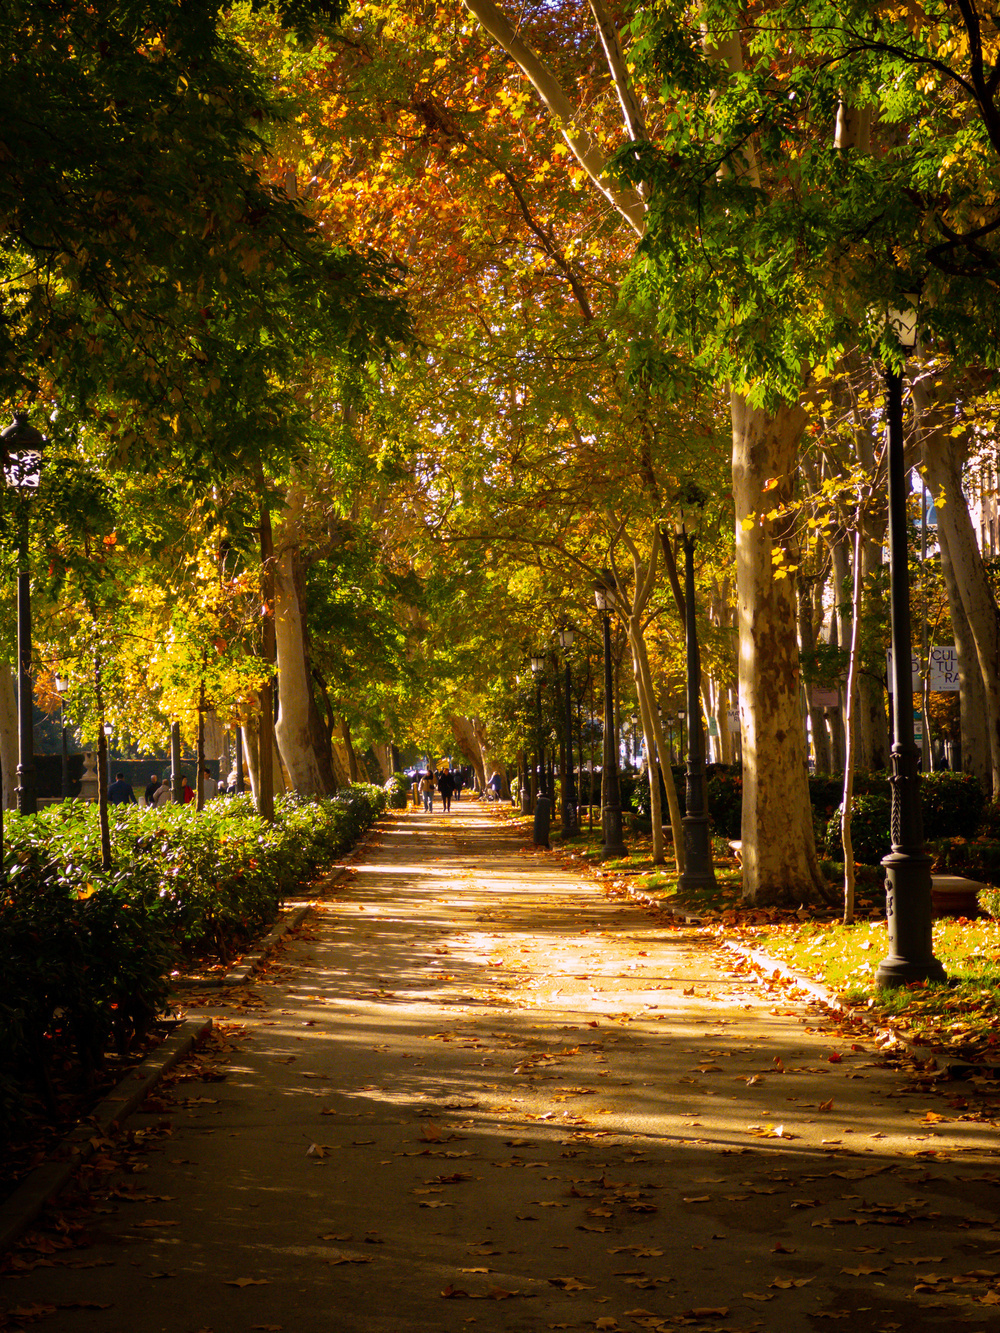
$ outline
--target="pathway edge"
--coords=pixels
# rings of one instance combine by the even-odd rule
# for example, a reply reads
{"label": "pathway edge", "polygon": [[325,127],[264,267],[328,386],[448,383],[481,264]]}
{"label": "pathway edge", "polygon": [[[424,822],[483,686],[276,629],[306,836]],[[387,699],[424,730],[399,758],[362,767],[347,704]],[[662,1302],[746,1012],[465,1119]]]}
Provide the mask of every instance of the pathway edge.
{"label": "pathway edge", "polygon": [[95,1150],[98,1141],[113,1131],[138,1107],[161,1078],[199,1043],[213,1026],[213,1020],[209,1018],[183,1020],[175,1032],[126,1075],[85,1120],[74,1128],[63,1140],[59,1147],[60,1160],[48,1161],[35,1168],[0,1206],[0,1252],[5,1251],[41,1212],[43,1208],[63,1190],[75,1172]]}

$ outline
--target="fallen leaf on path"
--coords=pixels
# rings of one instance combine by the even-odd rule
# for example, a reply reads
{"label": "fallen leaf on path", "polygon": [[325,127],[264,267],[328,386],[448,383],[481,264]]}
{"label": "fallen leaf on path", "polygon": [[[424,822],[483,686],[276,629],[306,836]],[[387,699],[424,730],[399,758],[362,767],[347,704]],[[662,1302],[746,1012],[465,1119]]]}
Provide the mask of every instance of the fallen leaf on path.
{"label": "fallen leaf on path", "polygon": [[449,1284],[440,1294],[442,1298],[451,1299],[455,1299],[468,1298],[468,1294],[465,1290],[456,1289],[453,1285]]}
{"label": "fallen leaf on path", "polygon": [[227,1280],[224,1285],[231,1285],[242,1288],[254,1285],[271,1285],[270,1280],[263,1279],[243,1278],[239,1278],[234,1280]]}
{"label": "fallen leaf on path", "polygon": [[812,1278],[775,1278],[769,1283],[769,1287],[783,1289],[788,1289],[801,1287],[810,1283],[815,1280]]}
{"label": "fallen leaf on path", "polygon": [[618,1330],[620,1327],[616,1319],[612,1317],[600,1317],[595,1322],[595,1328],[599,1330]]}
{"label": "fallen leaf on path", "polygon": [[880,1267],[861,1265],[855,1268],[842,1268],[841,1272],[855,1276],[866,1276],[877,1273],[884,1274],[887,1270],[885,1265]]}
{"label": "fallen leaf on path", "polygon": [[832,1052],[828,1057],[828,1062],[833,1063],[842,1063],[842,1058],[841,1054],[837,1052]]}
{"label": "fallen leaf on path", "polygon": [[833,1098],[831,1098],[826,1101],[819,1103],[817,1109],[822,1112],[827,1112],[832,1111],[834,1103]]}
{"label": "fallen leaf on path", "polygon": [[559,1277],[548,1279],[549,1284],[566,1291],[577,1291],[594,1289],[592,1284],[584,1284],[574,1277]]}
{"label": "fallen leaf on path", "polygon": [[729,1313],[729,1307],[695,1307],[684,1312],[685,1317],[694,1318],[727,1317]]}
{"label": "fallen leaf on path", "polygon": [[698,1196],[686,1197],[682,1196],[684,1202],[689,1204],[707,1202],[711,1201],[711,1196]]}
{"label": "fallen leaf on path", "polygon": [[776,1299],[772,1294],[762,1294],[750,1292],[743,1292],[742,1295],[744,1299],[760,1302],[764,1302]]}
{"label": "fallen leaf on path", "polygon": [[791,1254],[796,1252],[795,1247],[786,1247],[779,1239],[772,1248],[771,1253]]}
{"label": "fallen leaf on path", "polygon": [[307,1150],[306,1155],[321,1158],[325,1158],[329,1156],[330,1146],[313,1143]]}

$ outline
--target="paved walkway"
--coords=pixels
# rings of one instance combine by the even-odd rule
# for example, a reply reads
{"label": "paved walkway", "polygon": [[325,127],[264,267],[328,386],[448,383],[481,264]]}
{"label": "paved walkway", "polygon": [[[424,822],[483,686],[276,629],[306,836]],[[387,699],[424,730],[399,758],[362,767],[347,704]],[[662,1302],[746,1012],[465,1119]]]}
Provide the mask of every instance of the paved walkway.
{"label": "paved walkway", "polygon": [[348,878],[256,986],[215,1016],[242,1025],[222,1082],[196,1063],[163,1101],[129,1123],[143,1143],[124,1174],[108,1174],[87,1247],[0,1283],[0,1309],[34,1310],[47,1333],[225,1333],[283,1329],[290,1333],[699,1328],[813,1330],[842,1319],[855,1330],[993,1329],[1000,1232],[995,1227],[998,1174],[996,1130],[879,1062],[878,1053],[775,1000],[694,932],[665,928],[655,912],[608,898],[550,857],[527,849],[489,813],[463,802],[448,815],[400,814],[383,826]]}

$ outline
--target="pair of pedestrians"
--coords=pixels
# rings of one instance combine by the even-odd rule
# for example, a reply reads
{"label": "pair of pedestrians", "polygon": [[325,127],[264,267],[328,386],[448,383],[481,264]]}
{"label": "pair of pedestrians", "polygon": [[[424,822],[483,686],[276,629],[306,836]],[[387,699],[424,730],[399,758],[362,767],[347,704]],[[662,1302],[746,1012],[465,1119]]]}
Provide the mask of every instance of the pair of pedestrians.
{"label": "pair of pedestrians", "polygon": [[451,808],[451,802],[455,789],[455,784],[453,776],[449,770],[444,770],[436,776],[429,770],[423,774],[418,786],[418,790],[423,800],[423,810],[428,813],[433,813],[433,800],[436,789],[441,795],[443,811],[448,812]]}

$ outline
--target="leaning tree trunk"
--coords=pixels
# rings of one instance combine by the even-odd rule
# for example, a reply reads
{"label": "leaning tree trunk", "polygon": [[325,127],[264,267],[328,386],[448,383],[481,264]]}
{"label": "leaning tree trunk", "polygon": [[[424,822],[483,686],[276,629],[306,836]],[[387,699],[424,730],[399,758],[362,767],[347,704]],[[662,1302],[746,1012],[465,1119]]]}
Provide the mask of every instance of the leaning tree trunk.
{"label": "leaning tree trunk", "polygon": [[924,465],[927,478],[938,502],[938,527],[946,542],[953,572],[974,642],[984,688],[993,800],[1000,800],[1000,617],[961,485],[962,466],[968,449],[968,434],[953,435],[954,415],[936,412],[926,396],[914,389],[915,400],[920,404]]}
{"label": "leaning tree trunk", "polygon": [[772,553],[786,535],[766,514],[784,508],[792,500],[798,445],[806,415],[799,406],[781,405],[773,414],[752,406],[735,392],[731,400],[733,431],[733,488],[736,505],[736,566],[739,637],[739,685],[744,775],[742,821],[743,899],[753,903],[799,902],[826,894],[815,850],[804,731],[801,719],[794,580],[775,576]]}
{"label": "leaning tree trunk", "polygon": [[[859,677],[857,770],[879,771],[888,769],[890,761],[890,733],[885,701],[886,693],[883,679],[862,671]],[[863,587],[870,590],[876,582],[876,573],[884,566],[883,549],[886,542],[887,510],[880,507],[878,514],[873,516],[871,508],[865,518],[861,554]],[[867,598],[868,618],[889,622],[889,606],[881,592],[869,592]]]}
{"label": "leaning tree trunk", "polygon": [[961,769],[978,777],[986,791],[990,780],[990,760],[986,726],[987,711],[984,685],[974,640],[950,557],[946,531],[939,524],[938,535],[942,573],[947,595],[959,670],[959,685],[961,752]]}
{"label": "leaning tree trunk", "polygon": [[258,813],[265,821],[274,822],[274,770],[273,755],[274,723],[273,676],[276,651],[274,613],[274,550],[271,518],[262,475],[258,475],[259,514],[259,539],[261,564],[262,638],[261,651],[266,677],[258,692],[259,709],[257,722],[258,744],[257,782],[254,791]]}
{"label": "leaning tree trunk", "polygon": [[299,547],[286,544],[275,562],[274,590],[275,598],[275,636],[279,686],[279,712],[275,733],[284,766],[295,791],[308,796],[329,795],[336,789],[327,734],[314,696],[305,610],[303,569]]}
{"label": "leaning tree trunk", "polygon": [[485,771],[487,764],[483,749],[485,734],[481,725],[477,726],[477,720],[461,715],[451,714],[449,721],[456,744],[462,756],[474,768],[480,790],[484,790],[488,777]]}

